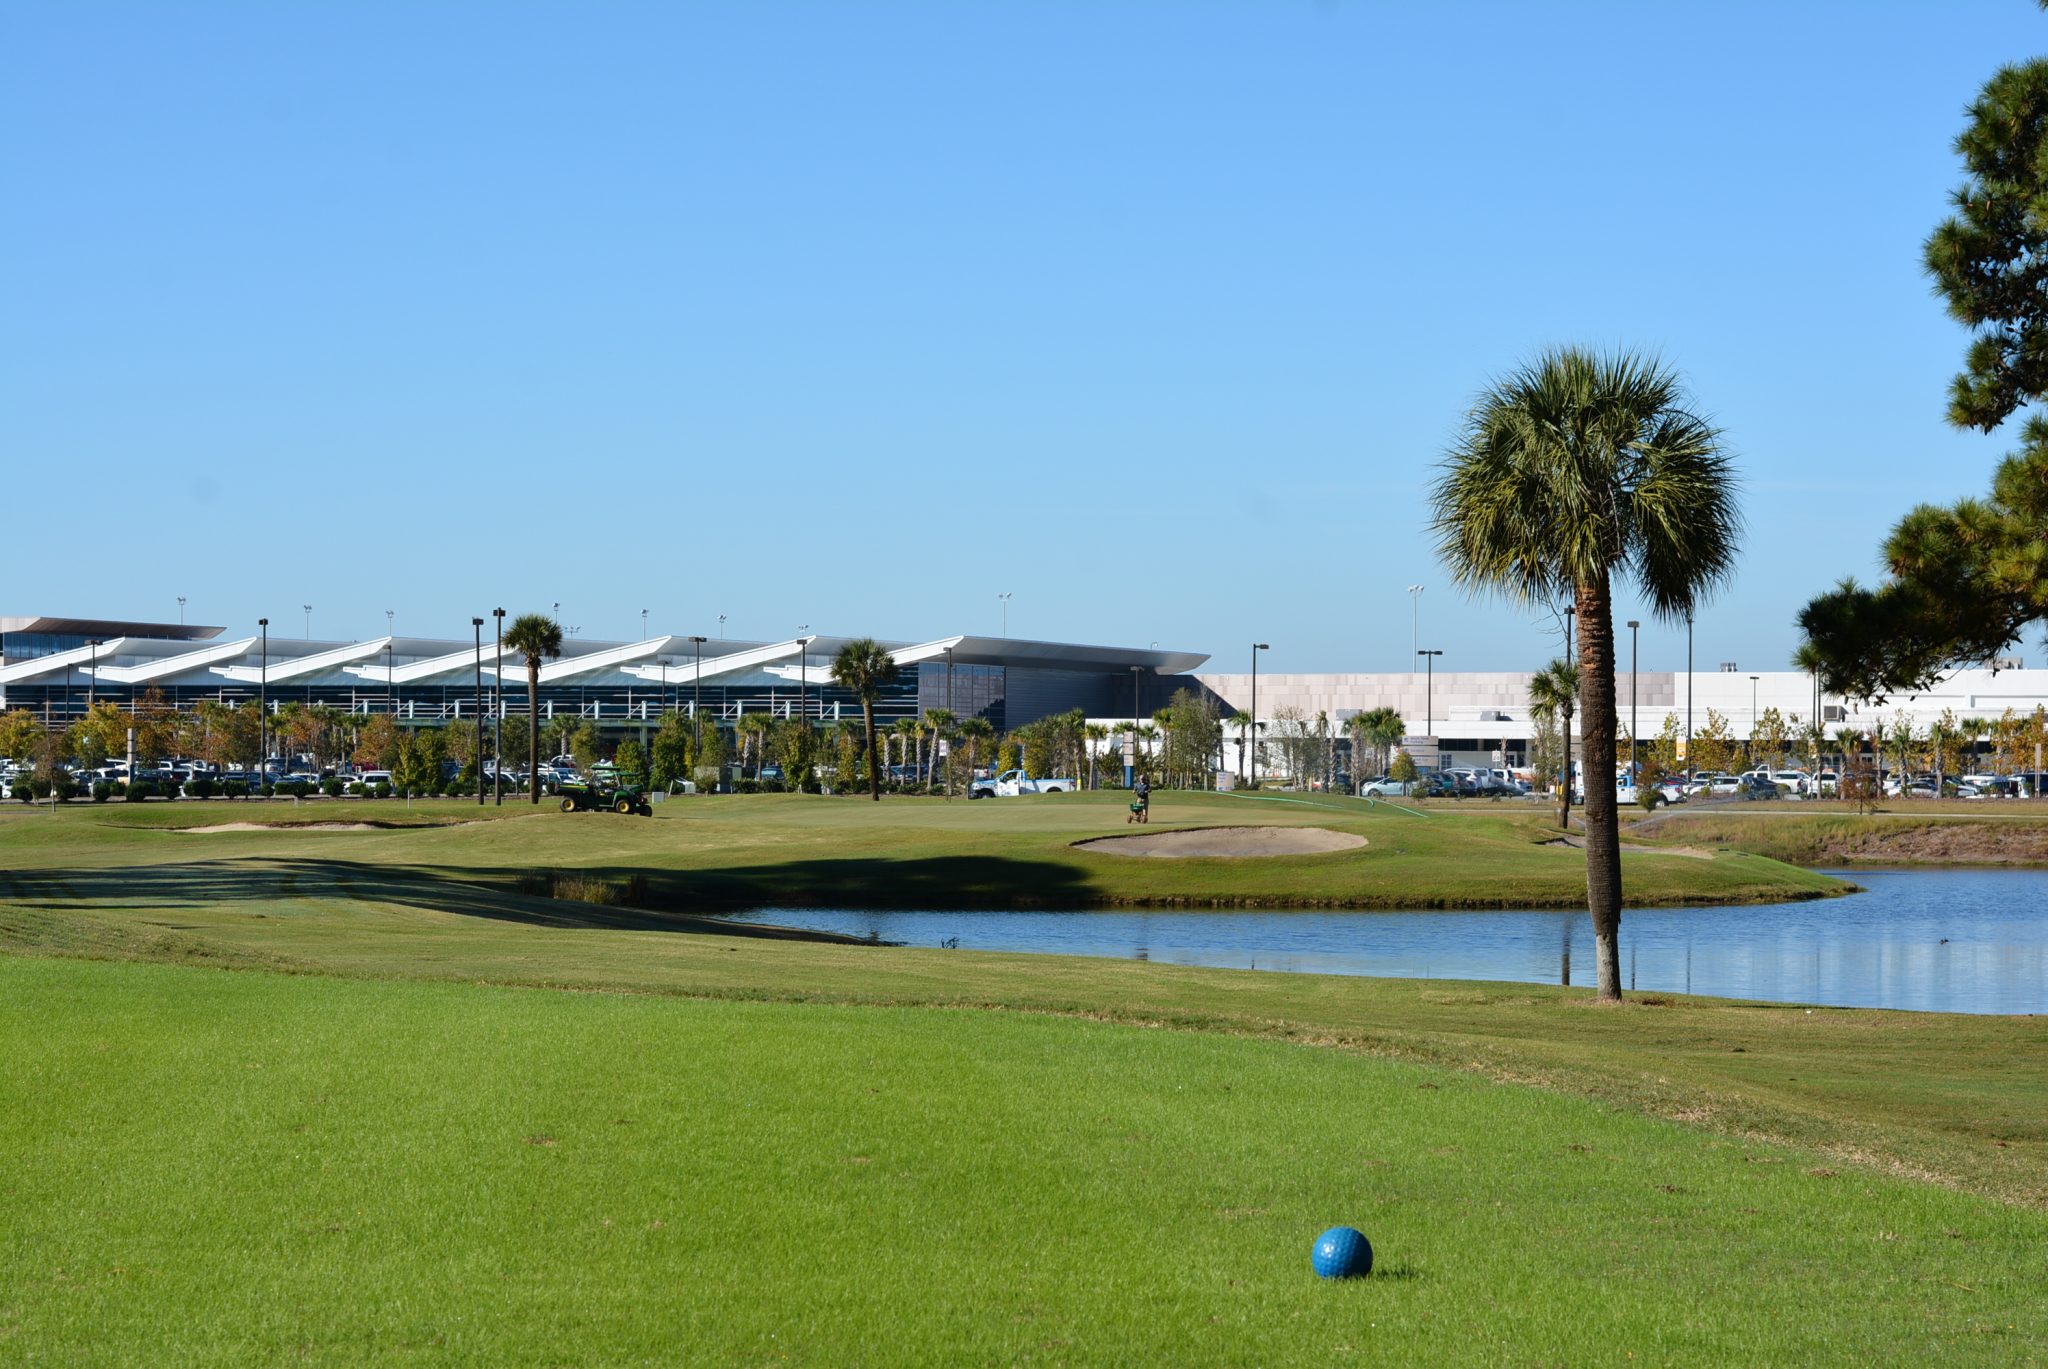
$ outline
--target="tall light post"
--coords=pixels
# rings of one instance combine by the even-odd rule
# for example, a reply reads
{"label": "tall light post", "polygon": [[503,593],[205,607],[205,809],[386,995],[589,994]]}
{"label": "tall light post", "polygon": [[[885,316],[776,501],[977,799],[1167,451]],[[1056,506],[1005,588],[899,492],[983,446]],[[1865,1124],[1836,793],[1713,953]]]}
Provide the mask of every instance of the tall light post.
{"label": "tall light post", "polygon": [[502,642],[505,611],[501,606],[493,609],[496,639],[494,665],[493,704],[493,780],[494,806],[503,806],[502,701]]}
{"label": "tall light post", "polygon": [[692,643],[694,654],[692,720],[695,721],[700,711],[701,695],[701,647],[708,639],[703,635],[691,635],[688,640]]}
{"label": "tall light post", "polygon": [[640,612],[640,616],[642,620],[642,631],[640,640],[644,641],[648,639],[648,631],[649,609],[643,608]]}
{"label": "tall light post", "polygon": [[1626,620],[1631,633],[1631,715],[1630,738],[1630,773],[1632,784],[1639,781],[1637,750],[1638,722],[1637,712],[1638,702],[1637,648],[1640,620]]}
{"label": "tall light post", "polygon": [[1419,625],[1419,598],[1424,592],[1425,586],[1418,584],[1411,584],[1406,588],[1411,598],[1411,651],[1419,645],[1418,629]]}
{"label": "tall light post", "polygon": [[176,599],[179,606],[179,622],[182,627],[185,621],[185,610],[187,603],[187,596],[183,595],[177,595]]}
{"label": "tall light post", "polygon": [[1133,665],[1129,667],[1133,683],[1133,722],[1125,767],[1125,786],[1128,790],[1134,787],[1140,713],[1139,692],[1143,666]]}
{"label": "tall light post", "polygon": [[1688,608],[1686,619],[1687,625],[1687,690],[1685,731],[1687,751],[1687,771],[1692,770],[1693,702],[1693,639],[1694,617],[1692,610]]}
{"label": "tall light post", "polygon": [[1001,635],[1003,639],[1007,641],[1007,607],[1013,592],[1001,592],[997,595],[1002,607],[1002,630]]}
{"label": "tall light post", "polygon": [[310,617],[313,607],[311,604],[303,604],[302,608],[305,618],[305,638],[310,641]]}
{"label": "tall light post", "polygon": [[395,610],[387,608],[384,612],[387,618],[387,636],[391,636],[395,635]]}
{"label": "tall light post", "polygon": [[1568,605],[1564,609],[1566,640],[1565,639],[1567,663],[1576,663],[1575,634],[1575,623],[1576,611],[1575,606]]}
{"label": "tall light post", "polygon": [[720,627],[720,640],[723,641],[726,635],[727,614],[722,613],[718,615],[718,620]]}
{"label": "tall light post", "polygon": [[814,638],[802,634],[808,630],[808,624],[800,625],[797,641],[799,649],[800,677],[799,714],[808,727],[809,715],[807,701],[807,672],[808,646]]}
{"label": "tall light post", "polygon": [[1756,761],[1757,750],[1756,745],[1759,716],[1757,689],[1760,676],[1753,673],[1750,677],[1752,684],[1752,715],[1749,742],[1750,757],[1753,767]]}
{"label": "tall light post", "polygon": [[1247,787],[1255,787],[1258,767],[1258,737],[1259,725],[1257,715],[1257,685],[1259,652],[1270,649],[1270,644],[1256,642],[1252,644],[1251,663],[1251,720],[1252,744]]}
{"label": "tall light post", "polygon": [[[1416,654],[1425,660],[1426,676],[1425,706],[1426,716],[1425,736],[1434,739],[1433,708],[1433,660],[1443,654],[1442,649],[1420,649]],[[1438,767],[1441,768],[1441,754],[1439,750],[1438,755]]]}
{"label": "tall light post", "polygon": [[88,714],[96,707],[96,689],[97,647],[104,643],[99,639],[89,639],[87,645],[91,648],[88,678]]}
{"label": "tall light post", "polygon": [[259,673],[259,785],[265,781],[268,772],[267,739],[267,637],[268,617],[258,619],[262,640]]}
{"label": "tall light post", "polygon": [[393,652],[393,640],[387,636],[386,650],[387,662],[387,713],[395,723],[396,719],[395,698],[395,676]]}
{"label": "tall light post", "polygon": [[472,617],[475,643],[475,679],[476,737],[475,754],[477,774],[477,801],[480,807],[485,804],[483,759],[483,730],[482,726],[483,694],[481,678],[481,629],[483,622],[482,617]]}

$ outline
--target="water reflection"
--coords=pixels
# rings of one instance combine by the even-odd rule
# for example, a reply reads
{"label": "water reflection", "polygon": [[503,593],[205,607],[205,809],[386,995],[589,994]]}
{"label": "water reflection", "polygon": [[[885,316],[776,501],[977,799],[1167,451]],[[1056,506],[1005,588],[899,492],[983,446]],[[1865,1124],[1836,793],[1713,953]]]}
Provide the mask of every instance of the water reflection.
{"label": "water reflection", "polygon": [[[1740,908],[1630,910],[1621,928],[1630,989],[1844,1005],[1988,1013],[2048,1013],[2048,871],[1853,872],[1869,892],[1835,900]],[[955,937],[960,948],[1089,955],[1288,972],[1571,983],[1574,954],[1591,959],[1591,929],[1585,913],[1492,911],[1404,913],[1115,911],[1103,912],[895,912],[767,909],[747,917],[929,947]]]}

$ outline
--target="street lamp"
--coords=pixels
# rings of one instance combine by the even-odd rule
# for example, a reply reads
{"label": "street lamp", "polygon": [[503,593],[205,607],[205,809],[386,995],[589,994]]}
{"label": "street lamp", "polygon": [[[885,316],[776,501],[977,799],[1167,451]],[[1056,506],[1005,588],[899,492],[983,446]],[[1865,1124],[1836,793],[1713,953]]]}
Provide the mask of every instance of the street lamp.
{"label": "street lamp", "polygon": [[642,629],[641,640],[644,641],[648,639],[648,626],[649,610],[644,608],[639,612],[642,619]]}
{"label": "street lamp", "polygon": [[187,603],[187,596],[183,595],[176,596],[179,607],[179,620],[181,627],[184,623],[185,619],[185,610]]}
{"label": "street lamp", "polygon": [[502,648],[504,609],[498,606],[492,611],[495,620],[496,642],[494,664],[493,705],[493,790],[495,806],[503,806],[502,699]]}
{"label": "street lamp", "polygon": [[1133,723],[1125,767],[1125,785],[1127,789],[1134,787],[1135,771],[1140,713],[1139,691],[1143,666],[1133,665],[1128,668],[1132,674],[1133,686]]}
{"label": "street lamp", "polygon": [[1255,788],[1259,754],[1259,734],[1257,693],[1259,653],[1270,648],[1270,644],[1254,643],[1251,650],[1250,727],[1252,738],[1246,783],[1248,788]]}
{"label": "street lamp", "polygon": [[310,640],[310,615],[313,609],[312,604],[303,604],[302,607],[305,617],[305,635],[307,640]]}
{"label": "street lamp", "polygon": [[1012,592],[1000,592],[997,596],[1001,602],[1002,608],[1002,638],[1007,641],[1007,609],[1008,603],[1012,596]]}
{"label": "street lamp", "polygon": [[727,614],[722,613],[718,616],[718,620],[720,627],[720,639],[724,641],[726,633]]}
{"label": "street lamp", "polygon": [[694,658],[692,720],[695,721],[700,711],[701,693],[701,647],[708,639],[703,635],[692,635],[688,639],[693,645]]}
{"label": "street lamp", "polygon": [[482,726],[483,694],[481,679],[481,628],[484,620],[480,617],[472,617],[475,647],[474,673],[475,677],[476,737],[477,800],[480,807],[484,805],[483,736]]}
{"label": "street lamp", "polygon": [[1418,646],[1419,598],[1426,588],[1419,584],[1411,584],[1406,588],[1411,597],[1411,650]]}
{"label": "street lamp", "polygon": [[1749,677],[1752,682],[1752,717],[1749,742],[1750,758],[1753,766],[1755,764],[1757,752],[1756,745],[1759,716],[1758,712],[1757,687],[1760,676],[1753,674]]}
{"label": "street lamp", "polygon": [[1576,660],[1575,641],[1575,621],[1576,611],[1575,606],[1567,605],[1563,610],[1565,621],[1566,643],[1566,658],[1569,663]]}
{"label": "street lamp", "polygon": [[1687,770],[1692,769],[1693,703],[1693,640],[1694,618],[1693,611],[1688,607],[1686,618],[1687,626],[1687,689],[1685,730],[1687,749]]}
{"label": "street lamp", "polygon": [[1631,633],[1631,715],[1630,738],[1630,774],[1632,783],[1639,782],[1639,773],[1637,769],[1638,707],[1637,649],[1639,620],[1626,620]]}
{"label": "street lamp", "polygon": [[[1433,660],[1443,654],[1442,649],[1420,649],[1416,654],[1425,660],[1426,674],[1426,723],[1424,736],[1434,739],[1433,720]],[[1441,756],[1439,751],[1438,760],[1440,766]]]}
{"label": "street lamp", "polygon": [[96,689],[97,647],[104,643],[99,639],[90,639],[87,644],[91,648],[88,681],[88,706],[89,714],[96,705]]}
{"label": "street lamp", "polygon": [[807,681],[808,644],[815,638],[809,636],[801,635],[807,631],[809,624],[799,625],[797,642],[799,649],[800,677],[799,714],[808,726]]}
{"label": "street lamp", "polygon": [[259,674],[259,786],[267,777],[267,637],[268,617],[258,618],[262,641]]}

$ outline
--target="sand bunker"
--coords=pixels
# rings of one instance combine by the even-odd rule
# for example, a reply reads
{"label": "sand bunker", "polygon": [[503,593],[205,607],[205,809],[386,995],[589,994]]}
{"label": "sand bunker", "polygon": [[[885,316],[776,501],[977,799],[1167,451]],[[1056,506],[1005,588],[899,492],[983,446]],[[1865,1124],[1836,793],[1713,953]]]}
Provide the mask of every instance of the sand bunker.
{"label": "sand bunker", "polygon": [[177,828],[173,830],[189,833],[216,833],[282,831],[369,831],[382,830],[378,824],[331,822],[295,823],[271,823],[236,822],[199,827]]}
{"label": "sand bunker", "polygon": [[1256,857],[1313,854],[1355,849],[1368,845],[1364,836],[1310,827],[1251,826],[1187,829],[1103,837],[1075,843],[1081,849],[1122,856],[1174,858],[1205,857]]}

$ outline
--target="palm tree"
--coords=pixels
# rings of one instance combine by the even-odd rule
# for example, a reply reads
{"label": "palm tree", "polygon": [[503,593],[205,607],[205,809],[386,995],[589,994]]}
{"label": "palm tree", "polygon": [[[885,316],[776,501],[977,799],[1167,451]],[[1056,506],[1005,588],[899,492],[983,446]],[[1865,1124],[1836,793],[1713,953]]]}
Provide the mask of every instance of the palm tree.
{"label": "palm tree", "polygon": [[531,613],[518,616],[505,632],[504,645],[506,649],[523,657],[526,665],[529,708],[529,782],[531,803],[538,806],[541,790],[538,762],[540,724],[537,699],[540,672],[543,660],[560,657],[564,636],[561,625],[545,615]]}
{"label": "palm tree", "polygon": [[874,705],[883,689],[895,683],[900,669],[893,656],[872,638],[861,638],[845,643],[835,657],[831,669],[831,677],[836,684],[857,696],[861,702],[872,800],[878,802],[881,796],[879,768],[876,762],[876,734],[874,720]]}
{"label": "palm tree", "polygon": [[1089,788],[1093,790],[1099,787],[1098,773],[1099,751],[1100,745],[1109,740],[1112,734],[1111,728],[1107,724],[1091,723],[1083,727],[1083,736],[1087,746],[1087,753],[1089,780]]}
{"label": "palm tree", "polygon": [[1406,734],[1405,722],[1397,711],[1388,707],[1380,707],[1364,714],[1364,731],[1369,742],[1376,749],[1379,773],[1386,773],[1390,766],[1392,748],[1398,744]]}
{"label": "palm tree", "polygon": [[1570,661],[1558,657],[1532,677],[1529,688],[1530,712],[1533,719],[1546,727],[1554,723],[1558,724],[1563,743],[1563,757],[1560,778],[1559,827],[1568,830],[1571,789],[1571,721],[1579,692],[1580,672]]}
{"label": "palm tree", "polygon": [[740,763],[743,770],[747,767],[751,757],[757,778],[760,765],[765,758],[766,741],[773,724],[771,715],[761,712],[741,714],[735,725],[735,733],[741,749]]}
{"label": "palm tree", "polygon": [[957,717],[951,709],[941,708],[926,709],[924,713],[924,723],[933,736],[934,743],[928,752],[924,783],[927,790],[931,787],[938,757],[938,741],[943,738],[949,738],[957,724]]}
{"label": "palm tree", "polygon": [[1237,747],[1237,773],[1240,780],[1248,775],[1245,764],[1247,735],[1253,721],[1252,716],[1244,710],[1236,710],[1226,721],[1228,726],[1236,727],[1239,732]]}
{"label": "palm tree", "polygon": [[1629,353],[1606,356],[1568,347],[1552,351],[1487,389],[1474,405],[1432,495],[1440,553],[1458,582],[1530,604],[1552,604],[1568,592],[1575,608],[1582,679],[1588,902],[1595,933],[1597,995],[1604,1000],[1620,999],[1618,939],[1622,889],[1615,773],[1615,666],[1611,582],[1617,570],[1632,579],[1659,618],[1682,621],[1733,568],[1739,528],[1731,463],[1712,424],[1689,409],[1678,376],[1657,362]]}

